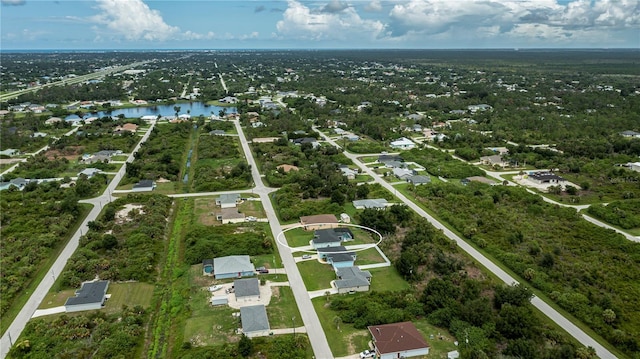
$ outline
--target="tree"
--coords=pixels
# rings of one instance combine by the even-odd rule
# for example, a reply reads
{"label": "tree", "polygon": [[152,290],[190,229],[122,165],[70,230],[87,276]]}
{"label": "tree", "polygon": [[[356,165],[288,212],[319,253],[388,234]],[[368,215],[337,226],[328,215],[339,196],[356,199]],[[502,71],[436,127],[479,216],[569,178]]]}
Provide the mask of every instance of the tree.
{"label": "tree", "polygon": [[603,314],[603,319],[607,324],[611,324],[616,320],[616,316],[615,312],[611,309],[607,309],[603,311],[602,316]]}
{"label": "tree", "polygon": [[522,306],[529,302],[529,300],[534,296],[530,289],[520,284],[517,284],[512,286],[505,285],[501,285],[496,288],[495,292],[494,303],[496,308],[501,308],[504,304],[508,304],[516,306]]}
{"label": "tree", "polygon": [[251,354],[253,350],[253,343],[251,339],[245,335],[243,334],[238,343],[238,352],[244,357],[249,357]]}
{"label": "tree", "polygon": [[340,325],[342,322],[342,320],[340,316],[336,316],[333,318],[333,322],[336,326],[336,329],[339,330],[340,330]]}

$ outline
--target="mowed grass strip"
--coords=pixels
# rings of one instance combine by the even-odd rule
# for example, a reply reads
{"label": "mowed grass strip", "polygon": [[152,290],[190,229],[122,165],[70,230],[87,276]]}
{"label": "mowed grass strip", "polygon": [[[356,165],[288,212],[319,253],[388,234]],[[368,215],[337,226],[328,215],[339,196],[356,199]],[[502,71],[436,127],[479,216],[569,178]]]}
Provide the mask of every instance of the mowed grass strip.
{"label": "mowed grass strip", "polygon": [[272,287],[272,296],[269,304],[266,309],[271,329],[291,328],[293,325],[298,326],[303,325],[300,314],[297,307],[293,293],[291,288],[286,286],[281,286],[277,287]]}
{"label": "mowed grass strip", "polygon": [[309,261],[298,262],[298,268],[308,291],[314,291],[331,287],[330,282],[336,279],[335,273],[330,265],[321,263],[316,260],[309,260]]}

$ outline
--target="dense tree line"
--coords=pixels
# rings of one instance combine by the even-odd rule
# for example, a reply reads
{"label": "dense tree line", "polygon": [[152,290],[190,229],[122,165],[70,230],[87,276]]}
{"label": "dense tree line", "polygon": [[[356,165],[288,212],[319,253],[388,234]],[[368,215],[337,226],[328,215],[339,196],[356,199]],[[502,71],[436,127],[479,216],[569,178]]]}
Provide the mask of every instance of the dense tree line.
{"label": "dense tree line", "polygon": [[21,359],[50,357],[54,352],[56,357],[84,358],[109,358],[130,357],[136,346],[140,344],[140,338],[144,332],[144,323],[147,315],[142,307],[129,308],[125,306],[120,312],[108,315],[101,311],[91,311],[71,316],[64,314],[52,320],[39,318],[29,321],[20,339],[13,347],[8,357]]}
{"label": "dense tree line", "polygon": [[147,140],[136,154],[135,159],[132,163],[128,163],[126,169],[126,175],[123,179],[122,184],[130,183],[134,183],[142,179],[150,179],[155,180],[160,178],[164,178],[173,181],[178,181],[184,154],[186,150],[186,145],[192,130],[192,124],[184,122],[173,124],[162,124],[155,127]]}
{"label": "dense tree line", "polygon": [[[157,275],[155,266],[165,238],[166,224],[172,202],[170,198],[160,195],[130,195],[120,198],[106,206],[102,216],[89,224],[90,231],[81,238],[79,247],[69,260],[61,277],[61,286],[75,288],[79,286],[81,282],[97,277],[104,279],[119,281],[131,280],[153,282]],[[126,206],[131,204],[141,206],[118,215]]]}
{"label": "dense tree line", "polygon": [[0,197],[0,241],[2,249],[2,255],[0,259],[0,291],[2,295],[0,305],[0,314],[4,314],[13,303],[15,297],[21,293],[54,250],[70,235],[70,231],[76,226],[81,216],[81,209],[78,205],[78,197],[74,189],[63,189],[58,182],[48,182],[40,185],[30,184],[21,191],[14,189],[5,190]]}
{"label": "dense tree line", "polygon": [[[640,273],[637,264],[640,259],[640,246],[611,231],[593,225],[581,219],[574,209],[550,205],[521,188],[475,184],[460,186],[448,182],[419,187],[416,192],[420,201],[426,205],[465,236],[497,258],[534,286],[544,292],[566,310],[583,321],[618,348],[630,354],[640,350],[638,340],[638,317],[633,314],[638,304],[635,298],[640,297]],[[613,318],[604,313],[615,313]]]}
{"label": "dense tree line", "polygon": [[213,226],[193,225],[185,236],[185,262],[191,265],[201,263],[205,259],[233,255],[248,255],[252,256],[273,253],[271,236],[264,232],[264,228],[257,226],[241,233],[237,233],[238,228],[232,225],[218,226]]}
{"label": "dense tree line", "polygon": [[640,199],[631,199],[633,200],[611,202],[607,206],[598,204],[592,205],[587,209],[588,213],[613,225],[618,226],[624,229],[631,229],[640,228]]}

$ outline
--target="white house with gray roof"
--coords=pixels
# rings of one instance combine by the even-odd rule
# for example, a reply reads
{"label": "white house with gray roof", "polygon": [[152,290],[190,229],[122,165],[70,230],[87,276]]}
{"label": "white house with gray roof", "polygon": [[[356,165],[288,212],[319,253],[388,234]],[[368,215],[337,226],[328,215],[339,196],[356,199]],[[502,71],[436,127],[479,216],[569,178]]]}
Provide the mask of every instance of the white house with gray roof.
{"label": "white house with gray roof", "polygon": [[213,269],[215,279],[237,278],[255,275],[255,266],[252,264],[248,255],[237,255],[235,256],[230,256],[214,258]]}
{"label": "white house with gray roof", "polygon": [[387,207],[388,203],[386,199],[382,198],[377,198],[379,199],[373,199],[355,200],[352,202],[355,208],[358,209],[366,209],[370,208],[377,209],[383,209]]}
{"label": "white house with gray roof", "polygon": [[216,198],[216,205],[218,205],[222,208],[234,208],[241,202],[241,198],[240,194],[221,194],[220,196]]}
{"label": "white house with gray roof", "polygon": [[336,274],[339,279],[335,280],[334,284],[339,293],[346,293],[356,291],[362,292],[369,290],[372,276],[369,271],[363,271],[359,268],[353,265],[352,267],[336,268]]}
{"label": "white house with gray roof", "polygon": [[242,331],[247,337],[268,336],[270,332],[270,328],[265,306],[263,305],[257,305],[253,306],[240,307],[240,314],[242,326]]}
{"label": "white house with gray roof", "polygon": [[101,309],[106,299],[106,293],[109,285],[109,281],[103,280],[102,281],[84,282],[79,290],[75,291],[75,296],[68,298],[64,305],[66,312],[73,312],[89,310]]}

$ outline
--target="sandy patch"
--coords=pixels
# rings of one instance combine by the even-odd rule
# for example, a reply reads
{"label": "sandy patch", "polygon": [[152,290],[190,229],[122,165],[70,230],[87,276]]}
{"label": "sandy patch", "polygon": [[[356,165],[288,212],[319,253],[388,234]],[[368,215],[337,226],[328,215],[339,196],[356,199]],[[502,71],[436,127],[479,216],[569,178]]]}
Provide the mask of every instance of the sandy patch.
{"label": "sandy patch", "polygon": [[140,212],[141,214],[145,214],[144,213],[143,209],[142,211],[143,205],[139,204],[125,204],[123,209],[117,212],[115,216],[115,223],[120,224],[131,221],[130,215],[132,211],[136,210]]}

